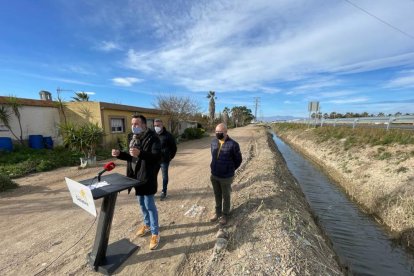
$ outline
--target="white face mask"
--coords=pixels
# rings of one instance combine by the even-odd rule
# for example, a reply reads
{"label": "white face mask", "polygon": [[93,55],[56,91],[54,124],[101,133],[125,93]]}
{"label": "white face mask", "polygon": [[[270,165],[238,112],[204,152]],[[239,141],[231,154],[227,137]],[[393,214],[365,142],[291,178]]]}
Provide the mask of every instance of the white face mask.
{"label": "white face mask", "polygon": [[158,127],[154,127],[155,130],[157,134],[161,133],[162,132],[162,128],[157,126]]}
{"label": "white face mask", "polygon": [[141,127],[137,127],[133,126],[131,128],[133,134],[140,134],[142,132],[142,128]]}

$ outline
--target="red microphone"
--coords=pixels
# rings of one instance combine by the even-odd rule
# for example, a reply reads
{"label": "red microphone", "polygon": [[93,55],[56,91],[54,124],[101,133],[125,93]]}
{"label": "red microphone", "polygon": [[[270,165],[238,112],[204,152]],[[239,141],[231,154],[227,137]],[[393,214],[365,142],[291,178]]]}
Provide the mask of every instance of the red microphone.
{"label": "red microphone", "polygon": [[100,179],[101,175],[107,171],[109,171],[113,170],[116,166],[114,162],[109,162],[104,165],[104,169],[98,173],[98,181],[100,181]]}

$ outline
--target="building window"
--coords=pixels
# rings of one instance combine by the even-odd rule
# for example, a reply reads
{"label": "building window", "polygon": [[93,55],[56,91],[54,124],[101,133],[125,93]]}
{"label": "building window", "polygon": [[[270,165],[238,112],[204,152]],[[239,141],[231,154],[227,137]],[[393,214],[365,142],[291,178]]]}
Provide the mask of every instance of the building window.
{"label": "building window", "polygon": [[125,131],[125,119],[123,118],[111,118],[110,120],[111,132],[114,133],[124,133]]}

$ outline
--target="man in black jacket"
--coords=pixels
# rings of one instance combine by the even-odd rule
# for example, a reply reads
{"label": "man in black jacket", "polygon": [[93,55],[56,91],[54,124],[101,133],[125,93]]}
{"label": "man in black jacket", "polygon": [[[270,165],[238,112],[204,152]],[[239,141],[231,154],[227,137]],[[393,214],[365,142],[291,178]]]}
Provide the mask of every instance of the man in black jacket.
{"label": "man in black jacket", "polygon": [[148,232],[152,233],[150,244],[150,250],[157,249],[160,240],[158,218],[158,212],[155,204],[154,195],[157,191],[157,175],[161,154],[161,148],[159,139],[152,129],[147,128],[146,119],[143,115],[134,115],[131,121],[131,126],[132,134],[129,135],[129,152],[124,152],[116,149],[112,149],[112,156],[116,157],[119,159],[127,161],[127,177],[138,179],[139,183],[134,187],[137,198],[140,205],[143,216],[144,225],[139,228],[136,234],[139,236],[145,236]]}
{"label": "man in black jacket", "polygon": [[162,193],[161,191],[160,199],[163,200],[167,197],[168,175],[168,170],[170,162],[175,156],[177,149],[175,139],[172,134],[168,132],[165,128],[161,119],[156,119],[154,122],[154,128],[156,133],[157,133],[161,143],[161,160],[160,167],[162,172],[163,184]]}
{"label": "man in black jacket", "polygon": [[219,219],[219,223],[223,225],[227,224],[228,216],[230,212],[230,203],[231,185],[234,177],[235,171],[240,165],[242,161],[242,157],[239,144],[227,135],[227,128],[225,124],[221,123],[215,129],[216,138],[212,140],[211,145],[212,162],[211,163],[211,180],[215,197],[215,213],[210,219],[211,223]]}

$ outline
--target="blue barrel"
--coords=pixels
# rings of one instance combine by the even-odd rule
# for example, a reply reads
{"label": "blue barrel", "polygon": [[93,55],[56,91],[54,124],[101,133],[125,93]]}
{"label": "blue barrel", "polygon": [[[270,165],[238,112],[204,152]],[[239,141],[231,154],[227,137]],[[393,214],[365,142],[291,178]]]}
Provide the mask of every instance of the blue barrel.
{"label": "blue barrel", "polygon": [[53,149],[53,142],[52,137],[48,136],[50,137],[43,137],[43,142],[46,149]]}
{"label": "blue barrel", "polygon": [[42,135],[29,135],[29,147],[35,149],[42,149],[44,148],[43,137]]}
{"label": "blue barrel", "polygon": [[10,151],[10,153],[13,149],[13,146],[12,139],[8,137],[0,137],[0,151]]}

